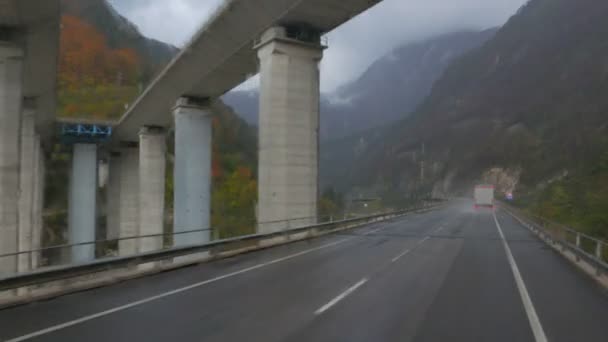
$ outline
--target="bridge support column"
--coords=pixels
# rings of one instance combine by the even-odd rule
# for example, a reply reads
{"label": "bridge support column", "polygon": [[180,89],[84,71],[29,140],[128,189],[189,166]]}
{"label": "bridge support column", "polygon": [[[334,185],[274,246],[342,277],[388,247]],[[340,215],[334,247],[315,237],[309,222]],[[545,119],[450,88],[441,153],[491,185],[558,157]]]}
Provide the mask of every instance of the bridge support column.
{"label": "bridge support column", "polygon": [[[174,181],[174,233],[210,228],[211,179],[212,133],[212,126],[211,113],[208,101],[197,102],[196,100],[183,98],[179,100],[174,110],[175,122],[175,158]],[[210,238],[210,231],[174,235],[174,246],[180,246],[208,242]]]}
{"label": "bridge support column", "polygon": [[[164,230],[165,188],[166,164],[166,133],[163,128],[155,127],[145,127],[140,130],[139,155],[139,203],[140,207],[139,224],[139,235],[145,235],[162,234]],[[139,252],[145,252],[158,250],[163,247],[163,237],[152,237],[139,239]]]}
{"label": "bridge support column", "polygon": [[[42,245],[43,228],[43,216],[42,214],[44,209],[46,176],[45,155],[41,143],[40,136],[36,134],[35,143],[35,177],[34,184],[33,207],[33,222],[32,245],[32,249],[36,250],[40,249]],[[40,251],[31,255],[31,259],[32,269],[36,269],[40,266],[41,256]]]}
{"label": "bridge support column", "polygon": [[[69,244],[76,244],[95,241],[96,235],[96,200],[98,184],[98,176],[97,169],[98,165],[97,154],[97,146],[93,144],[78,143],[73,146],[72,169],[70,180],[69,209],[68,217],[69,239]],[[77,263],[87,262],[95,259],[95,244],[86,244],[88,245],[73,246],[71,249],[71,263]]]}
{"label": "bridge support column", "polygon": [[[0,45],[0,52],[0,254],[16,253],[18,249],[18,206],[19,186],[20,152],[19,145],[22,103],[22,90],[23,75],[22,71],[23,55],[21,49],[7,45]],[[0,259],[0,276],[17,273],[17,257],[5,257]]]}
{"label": "bridge support column", "polygon": [[317,214],[318,186],[319,111],[319,63],[323,55],[323,48],[318,34],[307,32],[308,42],[289,37],[303,35],[289,35],[291,29],[276,27],[270,29],[262,36],[261,43],[256,47],[260,63],[260,96],[258,198],[258,231],[264,233],[316,223]]}
{"label": "bridge support column", "polygon": [[[126,238],[140,235],[139,228],[139,151],[137,143],[125,143],[118,154],[113,157],[112,161],[116,160],[116,164],[114,167],[116,187],[118,187],[114,201],[117,206],[116,210],[117,222],[116,237]],[[118,252],[120,256],[131,255],[137,253],[139,242],[136,238],[127,240],[120,240],[118,243]]]}
{"label": "bridge support column", "polygon": [[[37,149],[36,144],[37,142],[35,128],[35,110],[29,106],[23,109],[21,124],[20,151],[20,166],[19,197],[18,201],[19,209],[19,252],[31,251],[33,247],[34,221],[34,194],[36,183],[36,178],[39,176],[36,169]],[[21,273],[30,271],[32,267],[32,254],[21,254],[18,258],[18,272]]]}
{"label": "bridge support column", "polygon": [[113,240],[118,238],[120,234],[120,200],[121,192],[120,181],[122,161],[120,152],[111,151],[109,154],[109,169],[106,196],[106,208],[107,212],[106,229],[106,238],[109,240]]}

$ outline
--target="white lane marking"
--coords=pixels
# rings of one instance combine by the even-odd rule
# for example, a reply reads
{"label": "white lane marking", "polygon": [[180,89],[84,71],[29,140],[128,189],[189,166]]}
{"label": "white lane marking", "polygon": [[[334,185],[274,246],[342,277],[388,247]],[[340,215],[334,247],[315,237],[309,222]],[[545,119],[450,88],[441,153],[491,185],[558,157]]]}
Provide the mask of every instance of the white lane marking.
{"label": "white lane marking", "polygon": [[[391,263],[393,263],[397,261],[404,256],[411,252],[411,250],[410,249],[406,249],[406,250],[391,260]],[[418,242],[414,248],[415,248],[421,245],[430,239],[430,236],[428,236],[419,241]]]}
{"label": "white lane marking", "polygon": [[536,342],[547,342],[547,338],[526,287],[523,279],[502,230],[495,213],[494,212],[493,216],[507,255],[507,258],[511,267],[525,310]]}
{"label": "white lane marking", "polygon": [[442,226],[438,228],[434,233],[436,233],[440,232],[445,228]]}
{"label": "white lane marking", "polygon": [[328,310],[342,300],[351,294],[368,281],[368,280],[369,279],[365,278],[360,281],[346,290],[326,304],[317,310],[315,311],[315,315],[319,315],[323,313]]}
{"label": "white lane marking", "polygon": [[365,233],[362,235],[370,235],[375,233],[379,231],[387,228],[387,226],[383,226],[379,228]]}
{"label": "white lane marking", "polygon": [[430,236],[428,236],[418,242],[417,245],[417,246],[421,245],[426,242],[426,241],[430,239]]}
{"label": "white lane marking", "polygon": [[410,251],[411,250],[407,249],[406,250],[391,260],[392,264],[393,263],[397,261],[401,258],[409,253]]}
{"label": "white lane marking", "polygon": [[350,237],[314,248],[306,250],[284,257],[237,271],[220,276],[197,283],[134,302],[98,313],[83,317],[61,324],[44,329],[6,341],[4,342],[17,342],[24,341],[47,334],[70,327],[89,321],[106,316],[154,301],[184,292],[225,279],[268,266],[289,260],[310,253],[338,245],[353,239],[354,238]]}

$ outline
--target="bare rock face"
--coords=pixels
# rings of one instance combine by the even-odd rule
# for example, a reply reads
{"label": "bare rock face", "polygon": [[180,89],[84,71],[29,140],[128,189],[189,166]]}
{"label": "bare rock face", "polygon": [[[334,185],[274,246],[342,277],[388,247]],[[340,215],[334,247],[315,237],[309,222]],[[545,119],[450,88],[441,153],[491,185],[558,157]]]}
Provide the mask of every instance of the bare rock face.
{"label": "bare rock face", "polygon": [[520,181],[520,177],[522,172],[522,168],[506,168],[496,167],[485,171],[482,176],[482,182],[488,184],[493,184],[496,188],[496,192],[500,194],[512,193],[515,192]]}
{"label": "bare rock face", "polygon": [[448,198],[453,192],[453,184],[454,180],[458,173],[456,170],[451,170],[453,171],[448,172],[446,176],[442,179],[434,184],[432,191],[432,197],[437,198]]}

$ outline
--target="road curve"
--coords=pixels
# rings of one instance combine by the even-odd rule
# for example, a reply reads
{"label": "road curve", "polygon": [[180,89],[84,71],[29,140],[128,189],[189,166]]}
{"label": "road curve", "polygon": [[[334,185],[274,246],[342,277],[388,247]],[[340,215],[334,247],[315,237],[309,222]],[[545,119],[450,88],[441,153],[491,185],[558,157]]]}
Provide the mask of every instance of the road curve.
{"label": "road curve", "polygon": [[569,341],[608,341],[608,295],[603,289],[505,213],[486,210],[475,211],[468,201],[456,201],[443,209],[367,226],[349,232],[296,243],[139,279],[46,301],[0,311],[0,341],[209,341],[452,341]]}

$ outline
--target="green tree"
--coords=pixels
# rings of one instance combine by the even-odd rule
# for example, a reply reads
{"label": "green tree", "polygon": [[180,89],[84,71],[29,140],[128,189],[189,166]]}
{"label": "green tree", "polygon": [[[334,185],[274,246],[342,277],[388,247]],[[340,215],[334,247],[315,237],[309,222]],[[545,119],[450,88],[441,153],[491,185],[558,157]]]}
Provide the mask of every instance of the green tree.
{"label": "green tree", "polygon": [[336,191],[333,187],[328,187],[330,188],[325,189],[319,201],[319,220],[322,222],[328,221],[333,218],[342,217],[344,213],[344,203],[343,196]]}
{"label": "green tree", "polygon": [[257,183],[254,179],[252,173],[248,167],[239,167],[220,182],[217,182],[217,187],[214,189],[212,197],[212,226],[214,230],[214,234],[216,238],[224,238],[253,233],[255,232],[255,217],[254,213],[255,203],[257,196]]}

